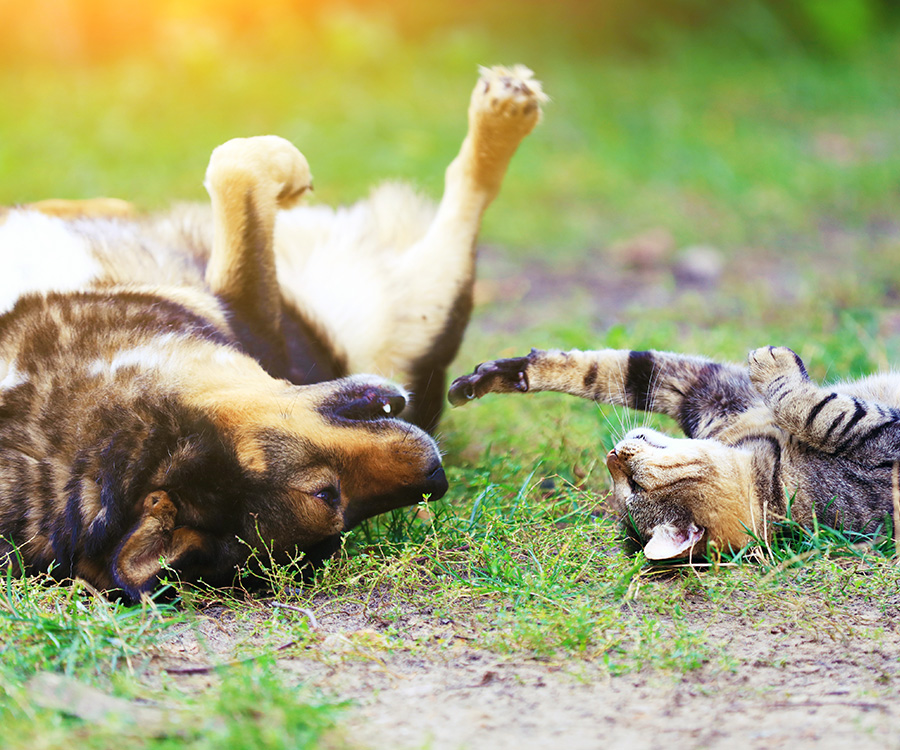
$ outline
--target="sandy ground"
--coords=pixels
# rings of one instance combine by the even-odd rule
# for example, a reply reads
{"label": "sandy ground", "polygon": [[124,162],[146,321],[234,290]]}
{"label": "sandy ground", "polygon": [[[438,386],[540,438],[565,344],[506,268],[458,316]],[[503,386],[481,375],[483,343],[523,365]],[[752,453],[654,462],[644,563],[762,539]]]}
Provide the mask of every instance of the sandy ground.
{"label": "sandy ground", "polygon": [[[317,644],[279,660],[279,665],[300,682],[352,703],[342,721],[342,734],[354,747],[375,749],[494,750],[554,747],[581,748],[785,748],[900,748],[900,624],[896,620],[898,597],[889,609],[859,600],[834,619],[812,616],[791,606],[742,617],[712,609],[707,603],[687,603],[690,626],[706,629],[708,644],[719,656],[684,674],[650,668],[612,677],[600,659],[540,660],[504,656],[474,648],[455,622],[411,611],[388,627],[375,609],[353,608],[317,618]],[[202,629],[207,644],[199,649],[192,628],[167,643],[156,666],[177,671],[209,661],[208,647],[227,655],[240,628],[227,621],[229,614],[211,611]],[[181,678],[202,681],[206,676]]]}
{"label": "sandy ground", "polygon": [[[833,643],[793,634],[754,633],[748,637],[743,628],[736,627],[737,635],[719,634],[740,664],[733,673],[710,675],[701,670],[682,677],[640,674],[611,678],[591,664],[555,665],[536,662],[499,661],[493,656],[463,649],[438,661],[404,658],[401,653],[382,664],[355,664],[348,670],[343,665],[320,675],[320,682],[360,703],[350,718],[351,736],[371,748],[533,748],[553,746],[572,748],[628,747],[709,748],[743,747],[764,748],[804,746],[874,748],[900,747],[900,712],[897,705],[898,658],[897,631],[892,631],[892,644],[876,638],[842,645],[837,659]],[[303,674],[308,667],[301,663],[292,666]]]}

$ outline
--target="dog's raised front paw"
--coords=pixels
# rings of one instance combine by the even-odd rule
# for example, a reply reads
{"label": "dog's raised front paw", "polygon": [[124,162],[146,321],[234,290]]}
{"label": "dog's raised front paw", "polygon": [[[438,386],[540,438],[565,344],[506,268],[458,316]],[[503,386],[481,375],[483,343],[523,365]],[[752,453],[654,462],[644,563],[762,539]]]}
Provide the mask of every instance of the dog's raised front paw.
{"label": "dog's raised front paw", "polygon": [[307,160],[295,146],[285,139],[277,136],[269,135],[232,139],[213,150],[207,170],[205,184],[209,192],[225,190],[234,183],[249,182],[245,187],[266,191],[274,198],[279,208],[290,208],[313,184]]}

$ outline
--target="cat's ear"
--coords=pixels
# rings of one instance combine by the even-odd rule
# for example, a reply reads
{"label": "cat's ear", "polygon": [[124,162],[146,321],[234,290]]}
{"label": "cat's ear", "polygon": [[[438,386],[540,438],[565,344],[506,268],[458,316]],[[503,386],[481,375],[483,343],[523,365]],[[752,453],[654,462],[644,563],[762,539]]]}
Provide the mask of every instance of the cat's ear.
{"label": "cat's ear", "polygon": [[681,556],[701,540],[705,531],[691,522],[685,529],[666,523],[655,526],[651,531],[651,537],[644,547],[643,551],[646,558],[653,560],[663,560]]}

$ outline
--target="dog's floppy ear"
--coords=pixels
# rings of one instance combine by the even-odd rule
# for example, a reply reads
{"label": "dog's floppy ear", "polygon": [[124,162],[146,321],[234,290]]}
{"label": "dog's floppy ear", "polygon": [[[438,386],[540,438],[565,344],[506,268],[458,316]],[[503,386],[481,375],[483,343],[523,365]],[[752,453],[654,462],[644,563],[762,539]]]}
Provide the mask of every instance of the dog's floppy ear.
{"label": "dog's floppy ear", "polygon": [[212,544],[205,534],[187,527],[175,528],[176,507],[165,491],[159,490],[147,495],[143,502],[143,511],[141,517],[119,546],[112,560],[112,571],[115,582],[134,600],[154,588],[164,567],[171,567],[177,571],[188,558],[198,562],[208,559],[212,553]]}
{"label": "dog's floppy ear", "polygon": [[358,421],[370,421],[390,417],[397,417],[404,411],[409,398],[405,390],[393,384],[369,377],[365,379],[352,377],[344,380],[345,384],[334,398],[330,399],[326,405],[326,412],[343,419]]}

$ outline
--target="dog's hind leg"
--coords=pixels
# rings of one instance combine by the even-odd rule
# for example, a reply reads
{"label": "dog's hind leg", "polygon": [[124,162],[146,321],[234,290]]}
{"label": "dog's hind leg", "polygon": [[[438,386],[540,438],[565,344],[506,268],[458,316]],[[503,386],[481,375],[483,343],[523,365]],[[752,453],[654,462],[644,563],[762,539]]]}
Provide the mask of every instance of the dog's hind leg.
{"label": "dog's hind leg", "polygon": [[213,151],[207,171],[205,184],[211,199],[214,226],[213,247],[206,270],[206,280],[211,290],[229,307],[236,333],[247,351],[273,375],[282,376],[288,371],[287,351],[281,325],[281,293],[277,282],[274,249],[274,228],[277,210],[292,206],[311,186],[311,177],[307,161],[291,143],[276,136],[231,139]]}
{"label": "dog's hind leg", "polygon": [[449,166],[445,176],[445,190],[436,215],[425,235],[398,258],[395,279],[403,303],[394,306],[399,316],[390,341],[391,370],[405,373],[414,394],[412,421],[429,430],[436,426],[443,406],[446,368],[456,354],[471,312],[475,267],[475,245],[483,213],[498,193],[509,163],[520,142],[537,124],[541,115],[541,104],[547,100],[539,83],[523,65],[509,69],[500,67],[484,69],[471,97],[468,113],[469,129],[459,154]]}

